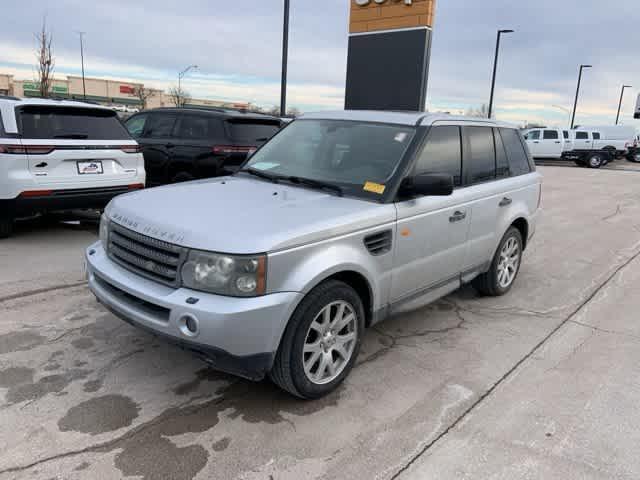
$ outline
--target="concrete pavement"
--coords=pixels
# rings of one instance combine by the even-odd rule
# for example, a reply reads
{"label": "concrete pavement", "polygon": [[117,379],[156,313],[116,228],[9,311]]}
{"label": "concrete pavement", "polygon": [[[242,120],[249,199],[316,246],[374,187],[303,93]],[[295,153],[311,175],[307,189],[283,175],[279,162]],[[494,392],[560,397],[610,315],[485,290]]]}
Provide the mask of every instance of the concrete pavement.
{"label": "concrete pavement", "polygon": [[[640,398],[633,374],[638,363],[631,343],[617,339],[610,357],[599,343],[609,337],[573,322],[636,335],[631,319],[636,305],[601,303],[618,290],[617,280],[639,270],[633,259],[640,251],[640,175],[634,172],[541,167],[545,180],[543,198],[544,212],[536,237],[527,251],[519,280],[510,294],[498,299],[479,298],[470,286],[424,309],[391,319],[368,332],[358,365],[342,388],[321,401],[301,403],[266,382],[255,384],[211,371],[199,360],[119,321],[97,304],[84,286],[75,286],[81,279],[80,248],[96,239],[95,232],[78,227],[23,224],[16,236],[0,245],[0,365],[0,478],[172,478],[197,479],[403,478],[573,478],[561,475],[532,476],[534,460],[580,479],[582,471],[546,453],[555,441],[567,458],[586,458],[609,474],[639,475],[632,454],[636,440],[631,405]],[[564,354],[570,360],[547,373],[521,374],[546,355],[550,366]],[[619,433],[602,435],[596,417],[609,404],[606,420]],[[615,325],[602,325],[580,313],[598,307],[603,323],[615,316]],[[518,470],[499,470],[522,460],[532,467]],[[598,353],[590,364],[581,354],[585,346]],[[593,396],[592,411],[577,409],[588,396]],[[537,415],[542,419],[544,442],[538,442]],[[607,368],[620,364],[620,372],[605,377]],[[575,382],[560,379],[566,368]],[[582,334],[564,334],[572,327]],[[619,459],[619,470],[610,468]]]}

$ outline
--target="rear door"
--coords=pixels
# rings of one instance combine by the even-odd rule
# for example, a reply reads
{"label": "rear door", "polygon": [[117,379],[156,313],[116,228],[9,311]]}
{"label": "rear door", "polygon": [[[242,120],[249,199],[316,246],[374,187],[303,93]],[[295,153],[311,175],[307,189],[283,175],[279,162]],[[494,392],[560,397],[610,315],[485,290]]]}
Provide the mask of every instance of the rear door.
{"label": "rear door", "polygon": [[569,151],[573,150],[573,142],[569,131],[568,130],[564,130],[562,131],[563,137],[563,152],[565,151]]}
{"label": "rear door", "polygon": [[239,167],[246,159],[248,154],[251,153],[271,138],[280,128],[280,121],[276,119],[242,118],[231,117],[226,120],[225,127],[228,141],[222,145],[216,145],[214,150],[221,159],[225,170],[229,172],[237,171]]}
{"label": "rear door", "polygon": [[17,115],[20,130],[27,153],[29,170],[38,184],[56,189],[71,188],[75,185],[92,183],[102,185],[125,184],[129,180],[136,177],[142,165],[137,154],[138,147],[118,118],[116,113],[110,110],[84,107],[28,105],[18,108]]}
{"label": "rear door", "polygon": [[217,176],[222,173],[222,163],[220,159],[214,152],[215,146],[224,142],[225,133],[222,118],[218,115],[193,112],[186,112],[181,114],[178,120],[170,174],[172,178],[183,173],[183,178],[191,177],[196,178],[207,178]]}
{"label": "rear door", "polygon": [[574,142],[574,149],[579,150],[588,150],[592,149],[592,140],[589,132],[583,131],[575,131]]}
{"label": "rear door", "polygon": [[592,148],[595,149],[601,149],[605,146],[604,143],[601,138],[602,137],[600,132],[592,132],[591,134],[593,143],[592,144]]}
{"label": "rear door", "polygon": [[549,158],[558,158],[561,156],[563,144],[561,138],[561,131],[554,129],[545,129],[542,133],[542,137],[540,145],[544,157]]}
{"label": "rear door", "polygon": [[177,122],[178,114],[174,112],[166,112],[159,111],[149,113],[144,128],[140,141],[142,146],[147,176],[147,185],[154,186],[170,183],[169,172],[175,146],[175,127]]}

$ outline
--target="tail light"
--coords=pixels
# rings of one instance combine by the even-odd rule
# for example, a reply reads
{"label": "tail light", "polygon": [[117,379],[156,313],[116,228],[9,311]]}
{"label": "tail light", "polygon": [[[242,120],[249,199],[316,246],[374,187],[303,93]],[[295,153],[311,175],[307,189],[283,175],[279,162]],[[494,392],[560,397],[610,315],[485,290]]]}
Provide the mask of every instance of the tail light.
{"label": "tail light", "polygon": [[144,184],[140,183],[136,184],[132,184],[128,185],[128,189],[131,190],[135,190],[142,189],[144,188]]}
{"label": "tail light", "polygon": [[256,146],[245,146],[223,145],[217,145],[212,147],[213,154],[248,154],[252,153],[256,150]]}
{"label": "tail light", "polygon": [[126,145],[118,147],[119,149],[126,153],[140,153],[142,149],[139,145]]}
{"label": "tail light", "polygon": [[41,155],[45,155],[50,153],[55,150],[55,146],[37,145],[0,145],[0,153],[11,154],[20,154]]}
{"label": "tail light", "polygon": [[37,197],[48,196],[52,194],[54,192],[51,190],[33,190],[29,191],[23,191],[19,196],[24,198],[27,197]]}

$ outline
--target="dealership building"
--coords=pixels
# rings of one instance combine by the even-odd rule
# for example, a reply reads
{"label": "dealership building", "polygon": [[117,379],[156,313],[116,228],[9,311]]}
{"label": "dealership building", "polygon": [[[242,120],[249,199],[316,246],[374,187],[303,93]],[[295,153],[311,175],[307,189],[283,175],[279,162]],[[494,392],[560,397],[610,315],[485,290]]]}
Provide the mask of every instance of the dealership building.
{"label": "dealership building", "polygon": [[[124,106],[142,108],[142,102],[136,93],[142,88],[145,88],[143,83],[130,82],[98,78],[85,77],[86,99],[91,101],[110,106]],[[19,97],[36,97],[40,96],[38,83],[32,80],[18,80],[12,75],[0,73],[0,95],[9,95]],[[84,100],[83,77],[69,75],[63,78],[55,78],[52,83],[51,92],[51,97],[58,98]],[[159,89],[145,89],[150,95],[147,99],[147,108],[168,107],[175,106],[170,95]],[[237,109],[248,109],[251,104],[244,102],[233,102],[193,98],[186,105],[232,108]]]}

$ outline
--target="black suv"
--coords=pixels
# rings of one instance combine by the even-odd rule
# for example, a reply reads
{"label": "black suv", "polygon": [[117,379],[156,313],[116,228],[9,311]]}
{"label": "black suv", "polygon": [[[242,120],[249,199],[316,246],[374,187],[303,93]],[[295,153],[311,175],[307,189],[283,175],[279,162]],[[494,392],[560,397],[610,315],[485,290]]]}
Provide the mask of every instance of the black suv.
{"label": "black suv", "polygon": [[145,163],[147,186],[154,186],[197,179],[213,177],[235,172],[251,153],[275,134],[281,126],[281,120],[270,116],[220,109],[186,107],[188,108],[160,108],[137,113],[126,120],[125,125],[130,133],[142,147]]}

